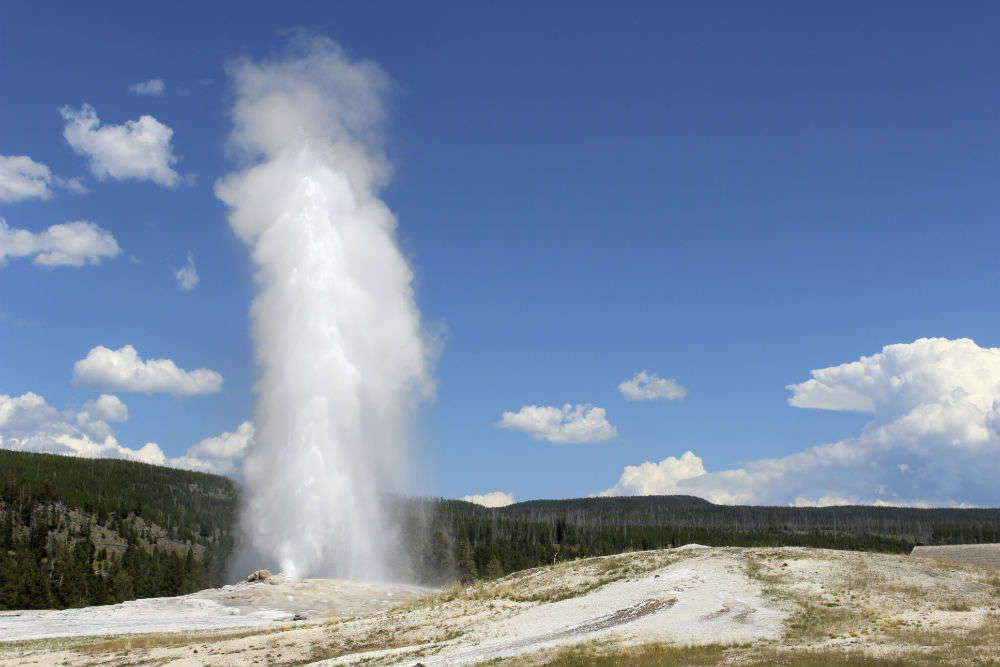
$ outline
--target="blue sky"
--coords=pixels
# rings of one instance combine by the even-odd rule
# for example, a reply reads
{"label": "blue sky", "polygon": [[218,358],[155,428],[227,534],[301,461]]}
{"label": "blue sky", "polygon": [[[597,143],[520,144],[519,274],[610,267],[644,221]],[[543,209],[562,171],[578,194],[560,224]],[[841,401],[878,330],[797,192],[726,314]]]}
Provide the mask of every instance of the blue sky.
{"label": "blue sky", "polygon": [[[380,195],[398,217],[400,245],[414,272],[417,299],[426,328],[440,336],[435,399],[424,406],[413,437],[419,490],[452,497],[502,490],[518,500],[599,493],[690,492],[721,501],[791,503],[859,501],[998,504],[1000,497],[983,475],[1000,473],[998,326],[996,291],[998,127],[996,8],[981,4],[931,8],[853,2],[822,9],[797,3],[701,8],[651,5],[315,3],[108,3],[99,11],[75,3],[7,3],[0,16],[0,156],[24,156],[51,169],[50,196],[0,200],[7,227],[37,234],[56,224],[87,220],[113,235],[121,253],[81,267],[39,265],[32,255],[8,255],[0,270],[0,396],[39,395],[50,408],[0,427],[5,446],[50,449],[101,394],[115,395],[129,407],[127,421],[102,421],[120,445],[135,450],[152,441],[170,459],[253,418],[255,369],[248,313],[255,290],[247,247],[232,233],[212,186],[234,166],[226,150],[233,96],[226,63],[278,53],[296,26],[338,42],[351,57],[376,61],[392,79],[384,144],[394,175]],[[149,116],[168,129],[177,183],[98,174],[64,136],[63,106],[76,112],[90,104],[106,128]],[[99,345],[115,351],[128,344],[144,359],[171,359],[181,370],[210,369],[225,378],[220,390],[182,396],[74,374],[74,364]],[[598,406],[618,435],[599,442],[550,442],[522,407]],[[683,399],[627,400],[618,385],[644,370],[687,388]],[[854,452],[850,462],[803,462],[800,453],[830,442]],[[885,356],[832,375],[822,390],[804,385],[813,370],[846,365],[895,345]],[[184,291],[174,277],[192,252],[199,284]],[[137,94],[129,88],[155,78],[165,82],[162,95]]]}

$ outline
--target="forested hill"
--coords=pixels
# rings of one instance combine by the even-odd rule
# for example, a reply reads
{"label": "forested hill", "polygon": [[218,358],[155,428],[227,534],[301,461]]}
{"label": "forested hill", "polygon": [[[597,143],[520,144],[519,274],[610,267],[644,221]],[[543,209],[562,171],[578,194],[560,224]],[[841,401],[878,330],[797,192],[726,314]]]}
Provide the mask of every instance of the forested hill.
{"label": "forested hill", "polygon": [[[223,584],[235,537],[239,488],[224,477],[124,461],[84,459],[0,450],[0,609],[62,607],[109,603],[139,597],[174,595]],[[495,509],[456,500],[391,497],[387,505],[401,537],[397,575],[433,585],[491,577],[560,560],[698,543],[715,546],[803,546],[908,553],[914,545],[1000,542],[1000,509],[925,509],[865,506],[808,508],[715,505],[691,496],[648,496],[529,501]]]}
{"label": "forested hill", "polygon": [[[861,506],[842,506],[815,508],[739,506],[717,505],[691,496],[643,496],[529,501],[498,508],[488,508],[457,500],[427,499],[403,503],[409,513],[404,532],[417,558],[416,576],[430,583],[447,581],[451,577],[467,580],[477,577],[490,577],[558,560],[697,543],[713,546],[793,546],[908,553],[915,544],[948,544],[1000,542],[1000,509],[931,509]],[[430,517],[430,526],[420,529],[425,517]]]}
{"label": "forested hill", "polygon": [[120,460],[88,459],[0,450],[0,609],[63,607],[109,603],[140,597],[182,594],[221,583],[232,547],[238,497],[238,485],[224,477]]}

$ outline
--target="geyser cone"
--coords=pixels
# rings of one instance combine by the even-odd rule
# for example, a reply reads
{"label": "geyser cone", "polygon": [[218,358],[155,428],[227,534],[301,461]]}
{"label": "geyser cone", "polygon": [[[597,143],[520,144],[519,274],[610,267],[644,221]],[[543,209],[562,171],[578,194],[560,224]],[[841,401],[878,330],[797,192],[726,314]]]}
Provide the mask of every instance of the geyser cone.
{"label": "geyser cone", "polygon": [[249,166],[217,182],[216,195],[228,205],[231,229],[251,248],[258,288],[251,310],[259,371],[255,448],[246,457],[244,527],[253,549],[292,575],[381,576],[385,526],[378,504],[378,491],[398,488],[407,470],[407,432],[416,399],[430,388],[424,342],[412,287],[412,274],[396,243],[394,216],[376,196],[387,166],[376,144],[386,77],[373,64],[351,61],[329,40],[299,37],[287,58],[263,62],[240,61],[230,69],[235,88],[233,147]]}

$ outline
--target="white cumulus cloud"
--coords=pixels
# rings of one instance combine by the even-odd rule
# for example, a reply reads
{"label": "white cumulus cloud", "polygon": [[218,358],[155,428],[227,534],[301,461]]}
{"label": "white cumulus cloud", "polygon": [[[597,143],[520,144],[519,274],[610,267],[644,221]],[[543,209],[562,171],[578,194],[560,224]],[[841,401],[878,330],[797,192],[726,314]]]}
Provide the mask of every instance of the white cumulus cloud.
{"label": "white cumulus cloud", "polygon": [[132,93],[140,95],[157,96],[162,96],[166,88],[165,82],[159,78],[155,78],[134,84],[129,89]]}
{"label": "white cumulus cloud", "polygon": [[148,180],[163,186],[171,187],[178,184],[182,178],[172,167],[177,161],[171,142],[173,130],[150,115],[144,115],[134,121],[128,121],[121,125],[102,125],[94,108],[85,104],[79,110],[66,106],[59,110],[65,120],[64,137],[74,151],[88,159],[91,172],[99,179],[113,178],[119,180]]}
{"label": "white cumulus cloud", "polygon": [[217,436],[205,438],[188,450],[188,455],[206,458],[229,459],[242,457],[253,442],[254,436],[254,424],[248,420],[239,425],[234,432],[224,432]]}
{"label": "white cumulus cloud", "polygon": [[0,218],[0,266],[9,258],[33,257],[36,264],[52,267],[59,266],[71,266],[76,267],[99,264],[103,259],[117,256],[121,251],[112,233],[91,222],[79,221],[53,225],[39,233],[10,227],[4,218]]}
{"label": "white cumulus cloud", "polygon": [[99,346],[92,348],[85,358],[74,363],[73,375],[74,383],[112,390],[143,392],[147,393],[164,392],[179,396],[187,396],[220,392],[223,382],[222,376],[213,370],[203,369],[188,371],[181,369],[171,359],[157,359],[143,360],[132,345],[126,345],[117,350]]}
{"label": "white cumulus cloud", "polygon": [[65,179],[55,176],[47,165],[34,161],[28,156],[0,156],[0,202],[11,203],[32,199],[47,199],[54,195],[53,188],[61,188],[76,192],[86,192],[86,188],[77,178]]}
{"label": "white cumulus cloud", "polygon": [[655,400],[659,399],[674,400],[683,399],[687,394],[688,390],[672,379],[662,378],[642,370],[629,380],[621,382],[618,386],[619,391],[628,400]]}
{"label": "white cumulus cloud", "polygon": [[612,488],[599,494],[603,496],[636,495],[671,495],[685,493],[678,488],[678,482],[707,474],[701,459],[688,450],[679,458],[670,456],[659,462],[645,462],[637,466],[626,466],[618,483]]}
{"label": "white cumulus cloud", "polygon": [[52,173],[48,166],[35,162],[29,156],[0,156],[0,202],[15,202],[33,198],[46,199],[52,196],[52,191],[50,187],[53,181]]}
{"label": "white cumulus cloud", "polygon": [[236,476],[243,459],[247,452],[254,444],[255,428],[252,422],[244,421],[233,432],[224,432],[217,436],[206,438],[189,448],[184,456],[168,460],[167,464],[176,467],[232,476]]}
{"label": "white cumulus cloud", "polygon": [[97,399],[85,402],[82,407],[81,414],[85,415],[89,418],[99,419],[108,422],[123,422],[128,420],[128,410],[127,405],[116,396],[107,394],[101,394]]}
{"label": "white cumulus cloud", "polygon": [[587,404],[565,405],[561,407],[527,405],[516,412],[505,411],[496,427],[527,432],[536,438],[555,443],[581,443],[606,441],[618,436],[617,429],[608,422],[605,409]]}
{"label": "white cumulus cloud", "polygon": [[872,413],[872,419],[857,435],[778,458],[756,460],[734,469],[678,477],[674,472],[697,473],[697,466],[678,466],[678,460],[667,459],[667,475],[655,462],[629,467],[617,485],[605,492],[614,495],[636,493],[682,493],[700,496],[714,502],[766,504],[997,505],[1000,501],[995,479],[1000,478],[1000,348],[982,348],[970,339],[929,338],[887,346],[879,353],[852,362],[812,371],[811,379],[790,386],[792,406],[834,410],[860,410]]}
{"label": "white cumulus cloud", "polygon": [[106,420],[123,421],[127,416],[127,407],[115,397],[106,395],[86,404],[80,413],[70,410],[60,411],[49,405],[41,395],[30,392],[18,396],[0,395],[0,447],[18,451],[58,454],[91,458],[117,458],[161,465],[167,460],[157,443],[147,443],[136,450],[119,444]]}
{"label": "white cumulus cloud", "polygon": [[187,264],[179,269],[175,270],[175,278],[180,288],[185,291],[193,290],[198,284],[200,280],[193,258],[193,253],[189,251],[187,254]]}
{"label": "white cumulus cloud", "polygon": [[132,448],[120,444],[108,422],[122,422],[128,419],[128,407],[114,395],[103,394],[96,399],[84,403],[80,411],[66,410],[61,411],[48,404],[43,397],[31,391],[19,396],[0,395],[0,448],[37,453],[47,453],[88,458],[104,458],[121,459],[224,475],[236,476],[240,462],[253,441],[254,429],[252,422],[244,422],[234,431],[207,438],[189,448],[182,457],[168,458],[158,444],[151,442]]}
{"label": "white cumulus cloud", "polygon": [[496,491],[484,494],[474,494],[463,496],[461,500],[472,503],[478,504],[487,507],[502,507],[515,503],[514,498],[512,494],[499,491]]}

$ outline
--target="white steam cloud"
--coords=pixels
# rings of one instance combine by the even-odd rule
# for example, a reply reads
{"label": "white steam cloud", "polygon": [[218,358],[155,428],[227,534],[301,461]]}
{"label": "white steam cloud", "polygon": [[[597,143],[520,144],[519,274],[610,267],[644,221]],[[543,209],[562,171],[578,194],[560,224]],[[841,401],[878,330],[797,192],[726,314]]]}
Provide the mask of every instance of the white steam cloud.
{"label": "white steam cloud", "polygon": [[431,390],[426,348],[412,286],[412,273],[396,243],[396,219],[377,194],[389,171],[378,144],[387,78],[375,64],[351,60],[330,40],[298,36],[286,56],[261,62],[241,61],[229,68],[235,91],[231,147],[246,167],[218,181],[215,194],[230,207],[229,225],[251,250],[259,290],[251,309],[259,370],[254,441],[243,464],[246,493],[244,527],[253,549],[291,575],[380,576],[385,529],[379,508],[379,490],[399,488],[406,471],[409,423],[419,397]]}

